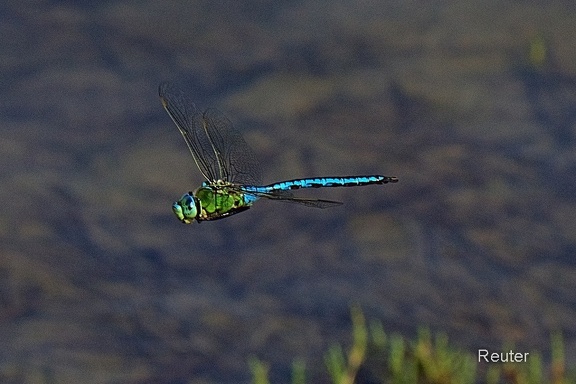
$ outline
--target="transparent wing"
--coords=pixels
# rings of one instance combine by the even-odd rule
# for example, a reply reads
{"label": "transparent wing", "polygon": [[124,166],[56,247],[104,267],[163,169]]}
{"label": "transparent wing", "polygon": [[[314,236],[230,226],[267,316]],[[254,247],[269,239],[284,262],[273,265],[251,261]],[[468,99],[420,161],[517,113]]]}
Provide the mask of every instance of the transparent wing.
{"label": "transparent wing", "polygon": [[245,141],[239,131],[236,130],[230,120],[225,117],[220,111],[210,108],[203,113],[203,126],[212,144],[218,160],[218,165],[220,173],[220,179],[236,184],[241,184],[258,185],[261,181],[261,170],[258,162],[252,150]]}
{"label": "transparent wing", "polygon": [[312,199],[296,197],[291,193],[287,191],[276,191],[272,193],[250,192],[247,191],[240,186],[231,187],[238,191],[246,194],[277,201],[293,203],[303,205],[308,207],[319,208],[323,209],[342,205],[344,203],[335,201],[319,199]]}
{"label": "transparent wing", "polygon": [[240,134],[223,114],[214,109],[208,109],[204,113],[198,112],[192,101],[180,89],[169,83],[162,83],[159,88],[159,94],[164,107],[180,131],[194,159],[197,166],[207,181],[223,180],[240,184],[260,184],[261,172],[255,156]]}
{"label": "transparent wing", "polygon": [[288,197],[274,194],[272,195],[263,196],[263,197],[274,200],[285,202],[300,204],[308,207],[319,208],[323,209],[342,205],[344,203],[335,201],[319,199],[311,199],[295,197]]}
{"label": "transparent wing", "polygon": [[206,180],[210,181],[217,180],[218,176],[217,167],[218,162],[212,146],[208,137],[202,127],[202,116],[198,113],[194,104],[186,97],[184,93],[169,83],[162,83],[159,87],[159,93],[162,104],[181,133],[192,155],[197,166]]}

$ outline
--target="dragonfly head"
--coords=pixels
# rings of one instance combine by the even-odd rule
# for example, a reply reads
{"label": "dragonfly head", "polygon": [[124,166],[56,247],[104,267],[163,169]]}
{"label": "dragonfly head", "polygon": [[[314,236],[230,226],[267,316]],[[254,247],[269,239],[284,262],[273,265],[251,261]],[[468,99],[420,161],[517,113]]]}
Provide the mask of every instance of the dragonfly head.
{"label": "dragonfly head", "polygon": [[177,201],[173,203],[172,208],[173,211],[180,221],[186,224],[190,224],[194,220],[198,214],[199,210],[198,209],[199,204],[198,200],[194,197],[192,193],[186,193]]}

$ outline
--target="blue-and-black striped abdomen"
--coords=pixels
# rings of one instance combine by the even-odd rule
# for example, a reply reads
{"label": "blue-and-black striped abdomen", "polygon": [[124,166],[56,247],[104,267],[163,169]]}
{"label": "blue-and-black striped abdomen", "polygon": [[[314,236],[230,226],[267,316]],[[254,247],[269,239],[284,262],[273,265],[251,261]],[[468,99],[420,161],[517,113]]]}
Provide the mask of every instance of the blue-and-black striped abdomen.
{"label": "blue-and-black striped abdomen", "polygon": [[369,176],[357,176],[335,177],[328,177],[308,178],[291,180],[279,182],[265,186],[243,186],[243,189],[253,192],[266,193],[271,193],[275,191],[285,191],[304,188],[340,187],[346,187],[361,186],[373,184],[380,184],[393,183],[399,180],[395,177],[384,176],[378,175],[373,175]]}

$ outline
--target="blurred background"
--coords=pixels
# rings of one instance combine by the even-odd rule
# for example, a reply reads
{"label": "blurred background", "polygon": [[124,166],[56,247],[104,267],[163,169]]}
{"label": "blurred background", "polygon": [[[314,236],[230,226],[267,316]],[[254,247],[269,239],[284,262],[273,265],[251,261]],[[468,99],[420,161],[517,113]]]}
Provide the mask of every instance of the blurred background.
{"label": "blurred background", "polygon": [[[576,363],[576,49],[576,6],[571,1],[452,0],[423,2],[399,0],[221,1],[29,1],[5,1],[0,7],[0,112],[0,196],[3,202],[0,223],[0,378],[3,383],[232,383],[249,381],[248,355],[270,363],[273,382],[288,382],[292,360],[305,359],[313,382],[326,380],[322,354],[330,344],[350,341],[350,305],[358,305],[368,318],[381,320],[385,330],[413,336],[421,325],[447,333],[452,343],[474,353],[479,347],[500,350],[505,340],[522,352],[549,350],[550,331],[563,332],[568,366]],[[171,203],[203,181],[180,135],[161,106],[156,87],[163,80],[177,81],[202,108],[217,107],[235,123],[262,163],[265,183],[301,177],[364,174],[398,176],[397,185],[299,191],[297,195],[344,201],[343,207],[321,210],[264,201],[238,216],[211,223],[183,225],[171,213]]]}

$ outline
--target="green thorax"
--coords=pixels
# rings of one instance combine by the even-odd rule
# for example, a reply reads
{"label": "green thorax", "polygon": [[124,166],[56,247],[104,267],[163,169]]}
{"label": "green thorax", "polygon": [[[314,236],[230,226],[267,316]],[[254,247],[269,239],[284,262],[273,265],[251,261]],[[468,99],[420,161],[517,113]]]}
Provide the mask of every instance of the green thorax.
{"label": "green thorax", "polygon": [[199,201],[201,209],[197,217],[197,221],[208,220],[212,220],[231,215],[247,209],[249,208],[251,204],[245,202],[244,193],[238,191],[224,186],[212,187],[214,186],[202,186],[195,191],[194,195]]}

